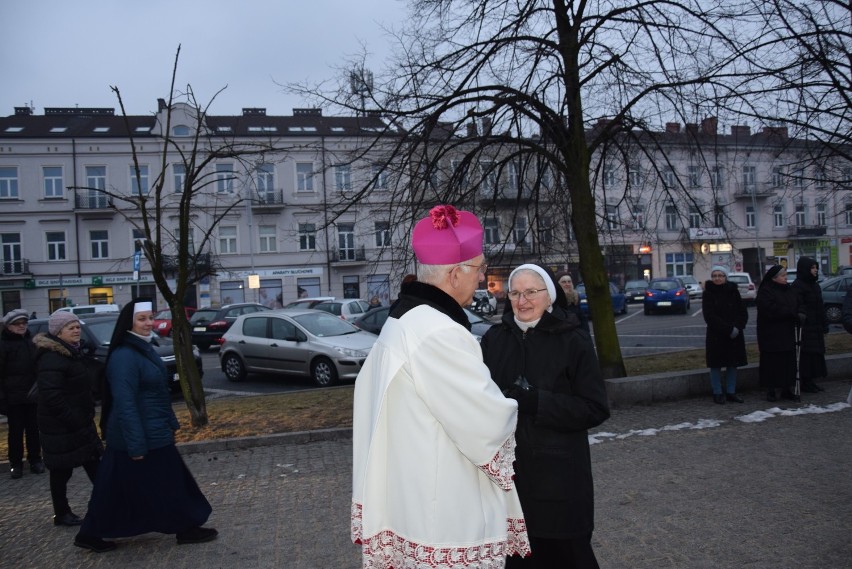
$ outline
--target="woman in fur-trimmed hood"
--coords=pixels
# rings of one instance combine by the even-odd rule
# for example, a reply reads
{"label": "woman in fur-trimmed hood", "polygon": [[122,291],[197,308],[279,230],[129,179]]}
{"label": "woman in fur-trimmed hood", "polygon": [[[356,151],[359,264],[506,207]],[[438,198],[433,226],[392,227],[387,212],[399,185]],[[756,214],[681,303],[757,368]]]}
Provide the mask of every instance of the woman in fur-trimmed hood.
{"label": "woman in fur-trimmed hood", "polygon": [[93,482],[103,447],[95,426],[95,401],[94,392],[100,367],[97,362],[83,354],[80,349],[80,323],[78,318],[70,312],[58,312],[50,317],[49,333],[38,334],[33,340],[37,348],[38,420],[45,463],[50,473],[50,485],[55,525],[78,525],[83,521],[71,511],[66,494],[66,488],[74,468],[82,466]]}

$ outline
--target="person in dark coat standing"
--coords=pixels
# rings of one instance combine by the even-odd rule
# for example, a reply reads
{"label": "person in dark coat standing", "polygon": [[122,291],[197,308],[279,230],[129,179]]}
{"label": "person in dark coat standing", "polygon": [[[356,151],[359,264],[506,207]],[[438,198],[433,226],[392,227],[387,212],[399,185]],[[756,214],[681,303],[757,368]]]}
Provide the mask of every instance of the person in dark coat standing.
{"label": "person in dark coat standing", "polygon": [[824,334],[828,333],[829,327],[826,319],[821,289],[817,281],[818,273],[818,264],[814,259],[807,257],[801,257],[797,264],[797,278],[791,286],[796,295],[800,317],[801,335],[801,341],[799,359],[799,373],[802,384],[801,392],[816,393],[824,390],[815,382],[815,378],[823,378],[827,376],[827,369],[825,359],[825,345]]}
{"label": "person in dark coat standing", "polygon": [[512,272],[508,282],[508,298],[511,304],[499,323],[486,332],[481,341],[484,360],[495,381],[507,396],[517,400],[519,413],[516,434],[515,481],[526,522],[532,553],[528,558],[508,557],[506,568],[597,568],[598,564],[591,546],[594,518],[593,480],[587,431],[610,418],[608,399],[591,338],[581,327],[576,314],[570,311],[556,280],[546,267],[525,263]]}
{"label": "person in dark coat standing", "polygon": [[8,312],[3,318],[4,327],[0,336],[0,413],[8,416],[8,444],[11,479],[19,479],[23,476],[24,440],[31,473],[41,474],[45,472],[45,466],[42,460],[40,437],[38,427],[36,402],[29,399],[28,395],[36,380],[35,347],[27,327],[29,318],[27,312],[21,308]]}
{"label": "person in dark coat standing", "polygon": [[[711,279],[706,281],[702,297],[702,313],[707,326],[705,344],[707,365],[710,369],[710,376],[714,403],[723,404],[727,401],[742,403],[743,399],[736,394],[737,367],[748,365],[744,336],[744,330],[748,321],[748,312],[736,284],[727,281],[727,270],[720,266],[713,266],[711,270]],[[726,367],[725,380],[725,388],[723,392],[720,370]]]}
{"label": "person in dark coat standing", "polygon": [[793,393],[791,389],[796,379],[796,359],[795,330],[798,323],[798,314],[796,297],[787,281],[787,271],[782,265],[775,265],[768,270],[761,282],[756,296],[757,314],[757,336],[760,355],[759,364],[759,385],[767,391],[767,400],[774,403],[779,398],[798,401],[799,397]]}
{"label": "person in dark coat standing", "polygon": [[150,532],[176,534],[178,544],[200,543],[216,539],[216,529],[200,527],[207,521],[212,509],[177,451],[174,434],[179,425],[172,406],[166,367],[153,347],[153,302],[147,299],[134,299],[121,310],[112,335],[107,362],[105,391],[106,435],[107,446],[89,504],[89,509],[73,544],[99,553],[115,549],[115,543],[102,538],[132,536]]}
{"label": "person in dark coat standing", "polygon": [[53,524],[61,526],[76,526],[83,522],[71,509],[67,498],[67,484],[75,468],[82,466],[90,480],[94,482],[103,446],[95,425],[95,392],[99,368],[99,364],[82,353],[80,344],[81,328],[79,318],[71,312],[58,311],[49,316],[48,333],[37,334],[33,340],[37,349],[38,421],[45,462],[50,475],[50,489],[54,513]]}
{"label": "person in dark coat standing", "polygon": [[[579,294],[574,287],[573,279],[570,273],[566,272],[561,272],[556,274],[557,281],[566,298],[568,310],[575,313],[579,320],[581,327],[588,332],[589,328],[588,319],[581,309]],[[509,302],[509,307],[512,307]]]}

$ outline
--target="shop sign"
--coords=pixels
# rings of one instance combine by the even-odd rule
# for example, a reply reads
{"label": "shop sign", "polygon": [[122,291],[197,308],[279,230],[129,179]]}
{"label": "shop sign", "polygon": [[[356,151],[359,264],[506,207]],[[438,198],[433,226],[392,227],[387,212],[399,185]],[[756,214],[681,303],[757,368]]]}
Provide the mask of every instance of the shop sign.
{"label": "shop sign", "polygon": [[712,227],[710,228],[689,228],[688,233],[690,239],[697,240],[707,240],[726,239],[726,234],[724,228]]}

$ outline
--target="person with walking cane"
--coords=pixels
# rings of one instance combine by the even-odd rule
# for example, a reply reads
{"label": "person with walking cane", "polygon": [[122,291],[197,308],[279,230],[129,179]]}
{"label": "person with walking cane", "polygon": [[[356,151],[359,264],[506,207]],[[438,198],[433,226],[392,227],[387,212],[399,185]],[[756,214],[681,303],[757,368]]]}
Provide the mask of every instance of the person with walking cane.
{"label": "person with walking cane", "polygon": [[799,397],[793,393],[792,389],[795,383],[797,366],[796,351],[796,327],[799,321],[796,298],[786,280],[787,274],[786,268],[780,265],[774,265],[766,273],[762,280],[756,297],[757,313],[757,333],[759,354],[759,383],[761,388],[767,390],[766,399],[772,403],[780,399],[798,401]]}
{"label": "person with walking cane", "polygon": [[815,378],[824,378],[828,375],[825,359],[825,343],[824,336],[829,330],[829,325],[825,318],[825,313],[821,289],[817,281],[818,275],[818,265],[815,259],[807,257],[801,257],[797,264],[797,277],[792,286],[797,299],[801,330],[801,339],[799,349],[798,371],[801,382],[801,391],[808,393],[817,393],[824,390],[815,382]]}

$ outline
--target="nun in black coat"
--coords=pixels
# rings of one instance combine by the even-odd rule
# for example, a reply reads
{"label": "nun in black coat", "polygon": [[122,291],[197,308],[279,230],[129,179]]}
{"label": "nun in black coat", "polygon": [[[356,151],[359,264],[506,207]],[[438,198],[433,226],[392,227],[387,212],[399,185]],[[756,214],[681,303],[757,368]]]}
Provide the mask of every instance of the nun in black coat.
{"label": "nun in black coat", "polygon": [[[520,297],[511,301],[499,324],[492,327],[481,339],[484,360],[495,381],[507,396],[520,401],[516,439],[515,481],[527,526],[532,552],[530,558],[509,557],[506,568],[525,567],[598,568],[590,542],[594,525],[594,496],[588,430],[603,423],[610,415],[605,387],[589,333],[582,329],[576,314],[567,310],[565,297],[549,269],[538,265],[521,265],[509,276],[509,293],[518,291],[519,282],[525,283],[520,290],[534,293],[531,299]],[[536,306],[536,317],[529,318],[530,306]]]}
{"label": "nun in black coat", "polygon": [[824,305],[820,287],[817,281],[818,275],[818,263],[811,257],[801,257],[797,264],[797,277],[792,285],[792,289],[796,296],[801,329],[801,344],[799,362],[799,374],[802,381],[801,391],[805,392],[814,393],[824,390],[814,382],[814,378],[823,378],[827,376],[827,369],[825,359],[825,345],[824,334],[828,333],[829,327],[825,315]]}
{"label": "nun in black coat", "polygon": [[767,390],[767,400],[773,402],[779,398],[791,400],[799,399],[791,390],[796,378],[796,340],[795,331],[799,320],[796,297],[790,286],[786,281],[787,270],[778,264],[769,269],[761,282],[756,296],[757,314],[757,336],[760,355],[759,366],[759,382],[761,387]]}

